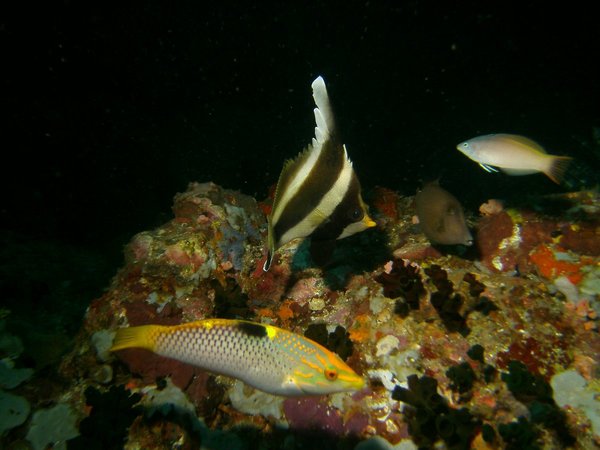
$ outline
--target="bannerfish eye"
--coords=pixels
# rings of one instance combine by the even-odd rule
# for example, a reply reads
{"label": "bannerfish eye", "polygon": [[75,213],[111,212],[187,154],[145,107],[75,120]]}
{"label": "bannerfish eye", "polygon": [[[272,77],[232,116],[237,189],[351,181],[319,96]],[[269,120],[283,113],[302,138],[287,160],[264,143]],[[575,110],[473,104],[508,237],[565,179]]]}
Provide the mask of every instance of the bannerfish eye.
{"label": "bannerfish eye", "polygon": [[324,374],[326,379],[330,381],[334,381],[336,380],[338,376],[338,372],[336,370],[332,369],[325,369]]}
{"label": "bannerfish eye", "polygon": [[349,218],[353,221],[358,221],[362,219],[364,215],[363,211],[359,208],[355,208],[349,212]]}

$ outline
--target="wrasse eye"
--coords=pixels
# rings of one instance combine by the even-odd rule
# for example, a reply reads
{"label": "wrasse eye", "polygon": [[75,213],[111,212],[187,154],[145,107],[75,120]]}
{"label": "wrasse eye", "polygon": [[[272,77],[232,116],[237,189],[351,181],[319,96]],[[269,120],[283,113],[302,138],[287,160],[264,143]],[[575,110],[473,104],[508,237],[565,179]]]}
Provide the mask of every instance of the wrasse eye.
{"label": "wrasse eye", "polygon": [[326,379],[330,381],[334,381],[336,380],[338,376],[338,372],[336,370],[332,369],[325,369],[324,374]]}
{"label": "wrasse eye", "polygon": [[359,208],[355,208],[351,210],[348,213],[349,218],[353,221],[358,221],[362,219],[364,215],[363,210]]}

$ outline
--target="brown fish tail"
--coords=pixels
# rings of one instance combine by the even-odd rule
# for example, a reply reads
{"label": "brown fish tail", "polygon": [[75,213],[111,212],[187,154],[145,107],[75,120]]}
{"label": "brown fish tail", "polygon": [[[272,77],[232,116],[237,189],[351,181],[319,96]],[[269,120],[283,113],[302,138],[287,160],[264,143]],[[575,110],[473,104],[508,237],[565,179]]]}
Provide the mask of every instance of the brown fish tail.
{"label": "brown fish tail", "polygon": [[560,184],[564,177],[566,171],[572,159],[571,157],[565,156],[552,156],[552,161],[547,170],[543,172],[555,183]]}

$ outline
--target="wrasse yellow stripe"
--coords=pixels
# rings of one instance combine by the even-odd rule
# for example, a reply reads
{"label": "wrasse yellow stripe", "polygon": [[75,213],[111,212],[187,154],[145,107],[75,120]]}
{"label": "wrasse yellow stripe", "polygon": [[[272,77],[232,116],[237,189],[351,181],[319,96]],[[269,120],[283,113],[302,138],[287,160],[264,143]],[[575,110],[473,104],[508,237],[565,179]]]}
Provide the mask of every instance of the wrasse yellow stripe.
{"label": "wrasse yellow stripe", "polygon": [[356,378],[354,377],[343,374],[338,374],[338,379],[344,381],[352,382],[356,381]]}
{"label": "wrasse yellow stripe", "polygon": [[301,362],[307,365],[311,368],[315,370],[319,370],[320,368],[320,366],[316,364],[312,363],[306,359],[302,357]]}
{"label": "wrasse yellow stripe", "polygon": [[207,319],[207,320],[172,326],[148,325],[117,330],[111,351],[135,347],[147,349],[159,355],[172,358],[198,366],[212,372],[237,378],[256,388],[272,394],[289,396],[326,394],[361,389],[364,385],[364,379],[358,375],[335,354],[313,341],[295,333],[272,326],[246,321],[222,319]]}
{"label": "wrasse yellow stripe", "polygon": [[299,376],[308,379],[306,378],[310,378],[314,376],[314,373],[304,373],[297,370],[294,373]]}
{"label": "wrasse yellow stripe", "polygon": [[323,356],[317,354],[316,356],[319,361],[320,362],[322,366],[326,366],[327,364],[326,359],[325,361],[325,357],[324,359]]}

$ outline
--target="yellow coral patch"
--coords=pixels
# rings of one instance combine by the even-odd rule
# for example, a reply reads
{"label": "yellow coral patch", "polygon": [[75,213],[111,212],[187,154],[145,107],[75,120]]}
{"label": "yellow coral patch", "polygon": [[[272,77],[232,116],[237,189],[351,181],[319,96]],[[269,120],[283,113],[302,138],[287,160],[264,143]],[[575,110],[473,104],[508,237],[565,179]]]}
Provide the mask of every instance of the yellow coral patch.
{"label": "yellow coral patch", "polygon": [[357,316],[355,321],[349,331],[349,336],[352,341],[357,342],[362,342],[369,338],[370,335],[369,316],[365,314]]}
{"label": "yellow coral patch", "polygon": [[290,306],[289,302],[284,302],[279,309],[277,315],[283,320],[287,320],[293,317],[295,315],[290,307]]}

